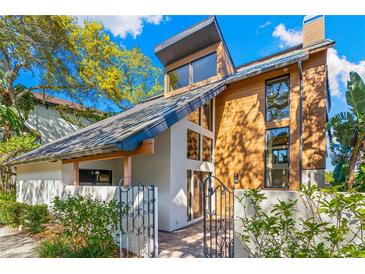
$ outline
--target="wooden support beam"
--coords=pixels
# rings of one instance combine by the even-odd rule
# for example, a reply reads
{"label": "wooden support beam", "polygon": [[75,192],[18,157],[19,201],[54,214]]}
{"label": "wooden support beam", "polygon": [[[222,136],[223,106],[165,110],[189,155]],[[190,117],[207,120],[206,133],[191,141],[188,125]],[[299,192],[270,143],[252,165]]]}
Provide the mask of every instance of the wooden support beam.
{"label": "wooden support beam", "polygon": [[132,151],[118,151],[107,153],[103,153],[85,156],[76,158],[63,160],[63,164],[78,162],[94,161],[99,160],[107,160],[119,158],[129,157],[129,156],[145,154],[154,154],[154,139],[147,139],[142,142],[141,146],[140,146],[136,149]]}
{"label": "wooden support beam", "polygon": [[131,185],[132,177],[132,169],[131,164],[132,166],[132,160],[131,162],[132,157],[130,156],[124,158],[124,187],[129,187]]}
{"label": "wooden support beam", "polygon": [[80,185],[79,176],[79,162],[75,161],[74,163],[73,161],[73,184],[74,186],[78,186]]}

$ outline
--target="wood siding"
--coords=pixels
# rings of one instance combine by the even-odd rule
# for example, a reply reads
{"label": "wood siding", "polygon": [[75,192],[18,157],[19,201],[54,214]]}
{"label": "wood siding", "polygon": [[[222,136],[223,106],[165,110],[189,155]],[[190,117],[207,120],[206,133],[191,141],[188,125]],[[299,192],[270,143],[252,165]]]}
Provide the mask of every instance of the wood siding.
{"label": "wood siding", "polygon": [[321,17],[311,22],[304,24],[303,29],[303,46],[305,47],[307,46],[323,40],[325,39],[325,34],[324,17]]}
{"label": "wood siding", "polygon": [[[228,185],[232,186],[234,173],[239,173],[239,184],[235,188],[256,188],[263,187],[265,174],[265,133],[266,129],[286,126],[290,126],[290,161],[289,165],[290,171],[290,189],[297,189],[299,185],[299,122],[300,117],[299,106],[300,89],[299,84],[299,74],[297,64],[291,66],[262,74],[258,76],[234,83],[216,98],[216,112],[215,175]],[[305,112],[305,123],[303,135],[305,146],[304,152],[306,159],[303,163],[306,168],[321,168],[325,158],[325,116],[326,92],[324,83],[325,77],[325,51],[312,56],[303,65],[305,78],[303,82],[305,97],[304,108],[308,108]],[[281,76],[290,73],[290,117],[279,121],[265,122],[265,80]],[[314,123],[314,128],[310,125]]]}

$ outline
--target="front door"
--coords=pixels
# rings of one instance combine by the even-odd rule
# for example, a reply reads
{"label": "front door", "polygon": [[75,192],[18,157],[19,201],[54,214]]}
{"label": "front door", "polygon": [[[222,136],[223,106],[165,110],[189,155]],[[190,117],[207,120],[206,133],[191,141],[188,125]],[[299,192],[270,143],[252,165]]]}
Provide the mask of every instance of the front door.
{"label": "front door", "polygon": [[209,172],[197,171],[193,171],[189,170],[187,178],[187,195],[188,199],[187,204],[187,213],[188,221],[190,221],[201,218],[203,215],[203,203],[204,199],[203,188],[202,182],[211,174]]}

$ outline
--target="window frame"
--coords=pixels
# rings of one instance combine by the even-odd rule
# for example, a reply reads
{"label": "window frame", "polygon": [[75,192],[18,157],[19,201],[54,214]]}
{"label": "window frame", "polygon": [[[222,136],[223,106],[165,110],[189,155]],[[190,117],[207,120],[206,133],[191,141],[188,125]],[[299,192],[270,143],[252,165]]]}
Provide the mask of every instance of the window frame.
{"label": "window frame", "polygon": [[[188,160],[201,161],[202,156],[201,154],[202,138],[202,134],[193,130],[188,128],[186,132],[186,146],[187,150],[186,152],[186,156]],[[188,156],[189,152],[189,148],[188,145],[189,145],[188,141],[189,131],[194,132],[192,133],[198,134],[198,159],[189,158]]]}
{"label": "window frame", "polygon": [[[218,58],[217,51],[214,51],[210,53],[198,58],[191,61],[190,60],[191,72],[191,84],[199,83],[200,82],[205,80],[210,79],[210,78],[218,75],[218,68],[217,64]],[[205,79],[195,82],[194,81],[194,74],[193,63],[201,60],[211,55],[215,55],[216,56],[215,63],[216,68],[215,73],[216,74]]]}
{"label": "window frame", "polygon": [[[80,185],[90,185],[94,186],[99,185],[111,186],[113,183],[113,170],[106,169],[88,168],[81,168],[78,170],[79,174],[79,179]],[[103,172],[108,172],[110,177],[110,181],[108,182],[104,182],[96,181],[96,177],[95,173],[96,171]],[[93,181],[82,181],[80,171],[87,171],[92,172]]]}
{"label": "window frame", "polygon": [[[218,59],[218,55],[217,50],[215,50],[205,55],[192,60],[182,65],[172,69],[166,72],[166,73],[168,77],[168,87],[167,91],[170,92],[172,92],[188,86],[192,84],[195,84],[206,80],[216,76],[218,75],[218,65],[217,63]],[[200,81],[198,82],[193,82],[193,68],[192,63],[196,61],[200,60],[208,56],[212,55],[215,54],[216,56],[216,71],[215,75],[208,78]],[[189,72],[188,79],[188,85],[175,89],[171,89],[170,78],[169,74],[174,71],[180,68],[185,67],[183,66],[188,66],[188,74]]]}
{"label": "window frame", "polygon": [[[191,78],[190,80],[191,76],[190,78],[191,72],[190,63],[186,63],[188,64],[184,64],[173,69],[167,72],[168,80],[168,90],[169,92],[172,91],[187,87],[188,86],[191,84]],[[174,72],[175,71],[184,67],[187,66],[188,66],[188,84],[185,86],[180,87],[176,89],[169,89],[171,88],[170,77],[170,73]]]}
{"label": "window frame", "polygon": [[[202,153],[201,157],[201,161],[206,162],[213,163],[213,149],[214,145],[213,142],[213,138],[209,137],[205,135],[202,135],[202,139],[201,144],[202,147],[201,152]],[[211,141],[210,150],[210,159],[208,160],[204,160],[204,138],[209,139]]]}
{"label": "window frame", "polygon": [[[265,122],[267,123],[284,120],[285,119],[290,119],[290,102],[291,88],[290,73],[286,73],[288,74],[285,74],[271,78],[265,80],[264,92],[265,96],[265,112],[264,114],[265,118]],[[268,105],[267,100],[267,86],[268,82],[269,82],[281,79],[282,78],[287,78],[288,80],[288,88],[289,86],[288,95],[288,117],[283,118],[279,119],[273,119],[269,120],[268,117],[267,113],[268,113],[267,109]]]}
{"label": "window frame", "polygon": [[[282,190],[289,189],[290,187],[290,148],[291,150],[290,141],[290,126],[281,126],[283,127],[278,127],[266,128],[265,131],[265,135],[264,154],[264,176],[263,189],[278,189]],[[268,151],[267,146],[267,132],[271,130],[282,129],[283,129],[286,128],[288,129],[288,147],[287,149],[288,151],[287,155],[288,159],[288,186],[280,186],[282,187],[274,186],[267,186],[267,155]]]}

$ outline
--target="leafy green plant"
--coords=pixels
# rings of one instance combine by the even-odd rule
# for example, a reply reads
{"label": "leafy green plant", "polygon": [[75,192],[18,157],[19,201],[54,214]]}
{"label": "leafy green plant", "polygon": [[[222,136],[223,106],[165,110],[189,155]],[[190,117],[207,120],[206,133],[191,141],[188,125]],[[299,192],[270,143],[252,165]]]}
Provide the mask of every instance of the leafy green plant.
{"label": "leafy green plant", "polygon": [[14,227],[18,226],[22,223],[22,219],[25,213],[29,206],[25,204],[17,202],[1,201],[0,204],[0,223],[3,224],[9,225]]}
{"label": "leafy green plant", "polygon": [[240,218],[241,238],[245,245],[245,250],[252,257],[283,257],[287,258],[298,257],[308,257],[313,258],[322,257],[365,257],[365,196],[358,193],[339,193],[335,187],[320,192],[316,187],[304,188],[297,194],[297,199],[283,201],[277,200],[268,211],[263,209],[263,203],[267,198],[264,192],[260,190],[246,190],[240,201],[244,209],[244,216]]}
{"label": "leafy green plant", "polygon": [[14,201],[16,200],[16,196],[15,192],[10,192],[4,191],[0,189],[0,201]]}
{"label": "leafy green plant", "polygon": [[24,227],[26,230],[31,232],[32,233],[38,233],[42,231],[43,231],[43,224],[45,224],[49,219],[49,214],[47,205],[36,205],[32,206],[29,206],[22,217],[22,223]]}
{"label": "leafy green plant", "polygon": [[[113,239],[113,233],[116,232],[118,225],[120,206],[118,202],[114,200],[108,202],[104,202],[94,199],[90,196],[85,197],[77,195],[78,196],[70,196],[66,199],[55,198],[53,202],[53,206],[52,210],[56,224],[60,225],[64,229],[60,235],[56,235],[54,239],[47,242],[44,248],[48,249],[52,249],[52,245],[56,245],[59,241],[63,241],[63,246],[70,247],[64,249],[67,254],[58,255],[64,257],[113,257],[117,249],[117,247]],[[124,212],[124,207],[122,204],[122,209]]]}
{"label": "leafy green plant", "polygon": [[331,118],[328,124],[328,128],[331,129],[336,142],[331,141],[332,163],[335,165],[334,174],[335,183],[339,184],[346,181],[349,189],[351,190],[356,180],[356,168],[360,158],[364,153],[365,147],[365,84],[359,75],[355,72],[350,72],[350,80],[348,83],[346,94],[346,99],[351,111],[338,113]]}

